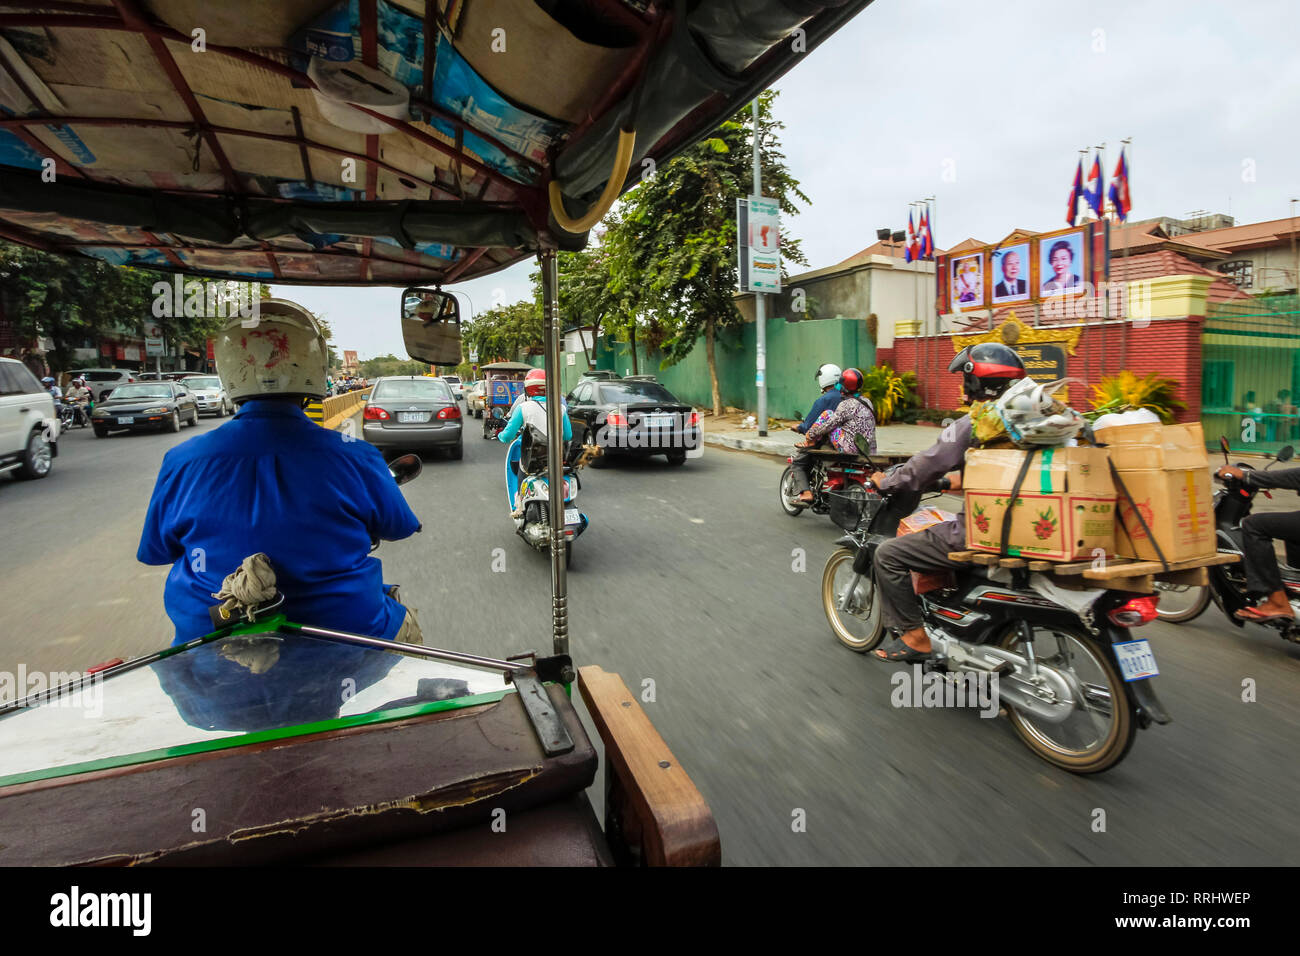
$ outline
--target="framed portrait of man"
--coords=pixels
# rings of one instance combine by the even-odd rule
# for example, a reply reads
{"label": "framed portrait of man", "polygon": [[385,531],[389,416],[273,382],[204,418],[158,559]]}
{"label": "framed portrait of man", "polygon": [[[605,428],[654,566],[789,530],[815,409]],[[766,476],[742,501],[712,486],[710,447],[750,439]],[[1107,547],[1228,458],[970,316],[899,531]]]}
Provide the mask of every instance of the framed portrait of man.
{"label": "framed portrait of man", "polygon": [[950,260],[950,299],[952,312],[956,312],[983,307],[985,303],[984,266],[984,252],[955,257]]}
{"label": "framed portrait of man", "polygon": [[1029,300],[1031,294],[1030,277],[1030,246],[1028,241],[991,250],[990,255],[991,280],[993,284],[992,300],[995,305]]}
{"label": "framed portrait of man", "polygon": [[1077,230],[1038,237],[1038,243],[1040,264],[1038,278],[1040,283],[1039,294],[1044,297],[1063,294],[1076,295],[1085,291],[1085,278],[1088,274],[1084,252],[1084,230]]}

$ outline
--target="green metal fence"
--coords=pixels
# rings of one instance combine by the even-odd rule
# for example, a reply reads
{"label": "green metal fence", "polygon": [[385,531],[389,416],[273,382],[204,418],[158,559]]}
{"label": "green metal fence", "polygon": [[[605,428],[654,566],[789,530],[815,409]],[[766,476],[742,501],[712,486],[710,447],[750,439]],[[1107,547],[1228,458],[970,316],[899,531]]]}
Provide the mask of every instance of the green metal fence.
{"label": "green metal fence", "polygon": [[1231,449],[1244,453],[1271,454],[1286,444],[1300,444],[1300,300],[1295,295],[1265,296],[1249,302],[1212,303],[1209,307],[1203,337],[1202,419],[1208,446],[1217,447],[1219,435],[1227,436]]}

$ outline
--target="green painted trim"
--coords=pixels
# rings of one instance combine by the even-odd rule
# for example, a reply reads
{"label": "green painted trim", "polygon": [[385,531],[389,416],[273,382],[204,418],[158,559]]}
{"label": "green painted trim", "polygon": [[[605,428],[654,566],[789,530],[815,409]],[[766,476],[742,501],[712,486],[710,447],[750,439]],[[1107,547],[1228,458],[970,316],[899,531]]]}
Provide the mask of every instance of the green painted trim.
{"label": "green painted trim", "polygon": [[83,762],[0,777],[0,787],[13,785],[203,753],[351,727],[390,722],[427,714],[465,708],[500,701],[506,694],[515,692],[512,687],[499,691],[375,712],[245,734]]}

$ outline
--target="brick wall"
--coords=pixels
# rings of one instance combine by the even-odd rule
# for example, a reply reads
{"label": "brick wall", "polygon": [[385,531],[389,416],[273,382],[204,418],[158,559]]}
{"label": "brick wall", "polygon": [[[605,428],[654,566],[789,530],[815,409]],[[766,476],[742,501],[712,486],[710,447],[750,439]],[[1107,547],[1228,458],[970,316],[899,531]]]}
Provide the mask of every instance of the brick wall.
{"label": "brick wall", "polygon": [[[1177,381],[1176,397],[1188,407],[1176,413],[1179,421],[1200,420],[1202,363],[1201,338],[1203,318],[1193,318],[1155,321],[1140,329],[1118,323],[1089,326],[1082,331],[1074,355],[1067,357],[1067,375],[1083,381],[1088,388],[1072,390],[1070,399],[1079,408],[1090,407],[1091,385],[1126,368],[1140,376],[1153,372]],[[915,371],[921,382],[921,393],[931,408],[952,409],[962,405],[961,376],[945,371],[955,353],[950,335],[921,338],[897,337],[892,349],[878,351],[878,359],[899,371]]]}

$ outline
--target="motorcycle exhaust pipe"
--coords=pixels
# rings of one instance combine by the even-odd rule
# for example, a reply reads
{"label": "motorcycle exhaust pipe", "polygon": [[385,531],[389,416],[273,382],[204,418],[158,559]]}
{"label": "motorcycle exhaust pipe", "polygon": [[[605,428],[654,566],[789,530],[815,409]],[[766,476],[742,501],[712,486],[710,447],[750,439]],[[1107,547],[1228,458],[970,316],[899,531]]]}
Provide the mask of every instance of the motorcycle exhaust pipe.
{"label": "motorcycle exhaust pipe", "polygon": [[951,666],[958,670],[992,675],[998,679],[996,687],[999,701],[1040,719],[1053,723],[1063,723],[1076,708],[1076,702],[1070,692],[1070,685],[1055,670],[1040,663],[1035,671],[1055,696],[1055,700],[1045,700],[1038,696],[1033,686],[1017,675],[1029,674],[1029,661],[1022,656],[1000,648],[969,644],[949,634],[942,629],[927,627],[933,649]]}

